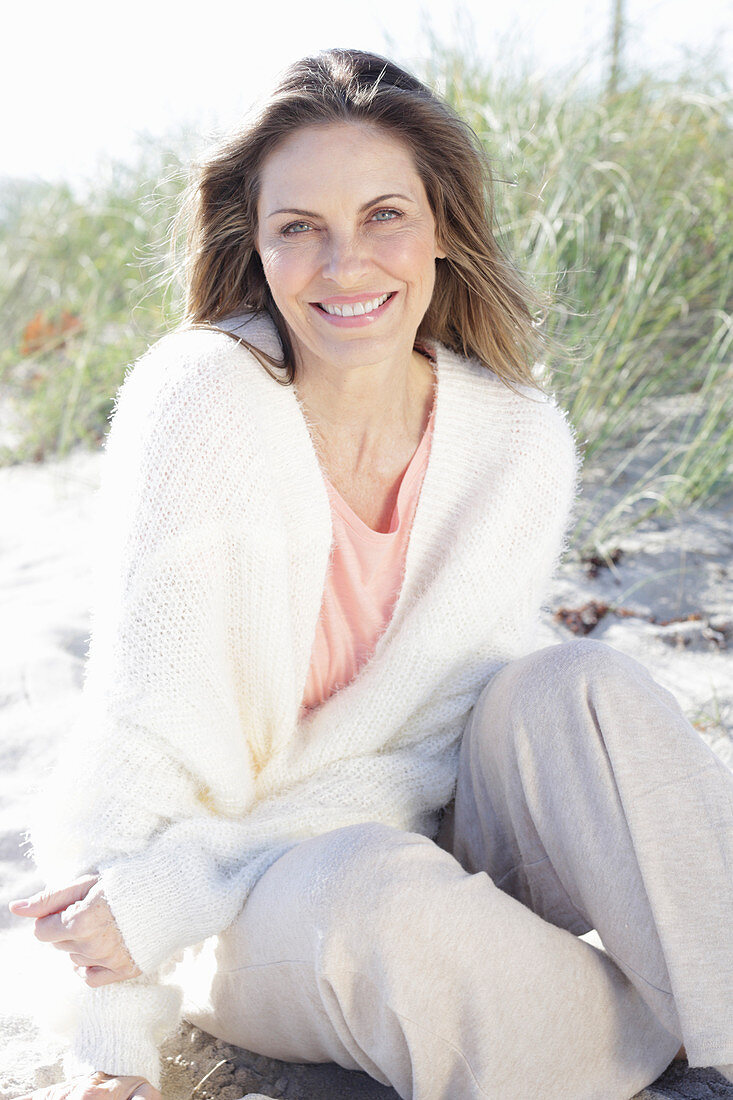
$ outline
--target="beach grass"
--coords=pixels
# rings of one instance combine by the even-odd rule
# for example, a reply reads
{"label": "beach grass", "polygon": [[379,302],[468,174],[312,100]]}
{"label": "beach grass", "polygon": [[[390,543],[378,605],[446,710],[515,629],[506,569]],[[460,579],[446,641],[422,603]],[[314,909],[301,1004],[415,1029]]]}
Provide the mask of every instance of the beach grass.
{"label": "beach grass", "polygon": [[[496,215],[506,247],[530,282],[554,300],[543,323],[549,337],[546,374],[576,429],[587,469],[588,499],[579,512],[577,535],[584,545],[602,551],[627,527],[666,511],[713,502],[733,487],[733,218],[727,184],[728,167],[733,161],[732,91],[719,76],[692,71],[671,81],[645,74],[628,77],[612,95],[577,74],[564,80],[503,74],[464,50],[435,45],[425,75],[465,117],[487,148],[496,176]],[[100,441],[125,366],[177,319],[178,292],[163,285],[166,234],[184,178],[178,154],[149,145],[137,166],[111,166],[84,197],[59,184],[7,185],[0,195],[0,382],[3,400],[0,463],[37,460],[66,453],[73,445]]]}
{"label": "beach grass", "polygon": [[733,155],[733,94],[722,77],[694,70],[671,81],[644,73],[626,81],[614,94],[585,83],[580,72],[563,82],[505,76],[463,51],[435,45],[428,75],[479,135],[492,160],[496,177],[497,219],[511,254],[537,287],[555,298],[545,326],[553,341],[550,357],[553,385],[578,432],[591,482],[599,483],[601,504],[581,509],[580,526],[586,542],[603,546],[620,530],[650,516],[696,504],[709,504],[730,490],[733,480],[733,211],[725,181]]}
{"label": "beach grass", "polygon": [[127,366],[168,328],[177,308],[174,292],[164,277],[168,250],[167,238],[184,174],[179,157],[167,147],[142,149],[136,165],[107,164],[94,184],[79,191],[59,183],[6,181],[0,184],[0,445],[0,465],[64,456],[76,444],[96,445],[104,437],[115,394]]}

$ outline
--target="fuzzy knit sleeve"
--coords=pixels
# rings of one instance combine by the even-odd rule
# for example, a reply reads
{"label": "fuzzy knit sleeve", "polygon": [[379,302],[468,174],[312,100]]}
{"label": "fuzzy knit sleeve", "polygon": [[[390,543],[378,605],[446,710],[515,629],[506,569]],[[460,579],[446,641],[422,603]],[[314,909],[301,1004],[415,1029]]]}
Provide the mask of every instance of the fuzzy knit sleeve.
{"label": "fuzzy knit sleeve", "polygon": [[[194,820],[207,836],[211,820],[228,827],[232,807],[215,805],[218,793],[236,774],[241,808],[250,803],[255,769],[235,704],[226,640],[221,631],[221,588],[227,584],[213,564],[229,515],[234,511],[246,525],[249,501],[232,487],[231,468],[253,471],[262,464],[241,424],[247,410],[232,407],[226,357],[206,333],[166,337],[128,371],[118,396],[104,454],[101,486],[97,496],[91,638],[79,715],[61,750],[56,771],[43,788],[31,816],[32,856],[49,887],[61,886],[82,873],[116,871],[135,866],[145,848]],[[136,910],[138,891],[145,911],[156,916],[146,933],[155,946],[155,961],[143,960],[144,977],[95,990],[82,987],[71,1005],[75,1028],[68,1068],[142,1075],[159,1083],[157,1043],[177,1022],[180,996],[160,982],[160,969],[177,948],[214,932],[194,919],[182,935],[178,919],[199,887],[194,857],[188,867],[176,851],[176,902],[170,913],[144,897],[159,886],[154,867],[128,875],[118,903],[121,914]],[[209,738],[213,746],[201,771],[202,746]],[[115,918],[118,905],[111,889],[107,895]],[[225,883],[232,867],[218,867]]]}

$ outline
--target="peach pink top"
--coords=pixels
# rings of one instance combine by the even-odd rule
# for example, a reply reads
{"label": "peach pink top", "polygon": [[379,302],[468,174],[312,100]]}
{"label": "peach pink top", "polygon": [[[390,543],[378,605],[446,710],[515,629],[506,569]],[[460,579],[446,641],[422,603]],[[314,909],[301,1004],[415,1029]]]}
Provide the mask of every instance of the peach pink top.
{"label": "peach pink top", "polygon": [[410,530],[429,457],[435,406],[434,402],[425,432],[403,476],[388,532],[378,532],[363,523],[326,477],[326,484],[330,501],[333,532],[332,552],[302,705],[303,710],[313,709],[350,681],[370,658],[380,635],[388,623],[400,591]]}

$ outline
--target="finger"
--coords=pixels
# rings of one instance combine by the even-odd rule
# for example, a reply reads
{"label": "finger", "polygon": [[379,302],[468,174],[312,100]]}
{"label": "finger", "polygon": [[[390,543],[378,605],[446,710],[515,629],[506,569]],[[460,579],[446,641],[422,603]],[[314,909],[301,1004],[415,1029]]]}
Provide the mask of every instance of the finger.
{"label": "finger", "polygon": [[104,898],[92,891],[85,898],[67,906],[62,912],[37,919],[51,923],[57,920],[67,929],[67,938],[82,941],[94,942],[102,945],[111,943],[121,938],[115,921]]}
{"label": "finger", "polygon": [[71,906],[64,911],[37,918],[35,922],[35,936],[42,942],[75,944],[78,949],[95,943],[101,950],[110,936],[107,926],[98,927],[84,919],[85,914],[77,911]]}
{"label": "finger", "polygon": [[161,1096],[160,1092],[147,1082],[144,1081],[135,1086],[128,1099],[129,1100],[157,1100],[161,1100]]}
{"label": "finger", "polygon": [[34,931],[34,935],[39,941],[52,943],[61,942],[73,942],[69,940],[69,930],[62,918],[62,914],[57,913],[48,916],[36,919]]}
{"label": "finger", "polygon": [[[71,953],[72,952],[82,953],[85,949],[79,941],[66,939],[68,940],[53,941],[51,945],[55,949]],[[102,961],[100,960],[92,960],[95,961]]]}
{"label": "finger", "polygon": [[92,953],[94,949],[92,943],[82,938],[71,938],[69,928],[62,926],[64,932],[67,938],[50,941],[53,947],[60,950]]}
{"label": "finger", "polygon": [[83,979],[90,988],[97,988],[117,982],[125,980],[126,976],[117,972],[101,966],[91,966],[83,968],[79,967],[78,971],[83,971]]}
{"label": "finger", "polygon": [[72,951],[69,954],[69,958],[74,965],[87,968],[92,967],[104,967],[109,960],[101,958],[96,958],[89,955],[82,954]]}
{"label": "finger", "polygon": [[68,906],[83,899],[98,880],[98,875],[86,875],[68,886],[58,890],[44,890],[28,898],[15,900],[9,903],[10,910],[17,915],[40,917],[59,912]]}
{"label": "finger", "polygon": [[133,1100],[137,1097],[141,1100],[161,1100],[161,1093],[144,1078],[132,1076],[112,1077],[103,1077],[100,1082],[107,1085],[109,1100]]}
{"label": "finger", "polygon": [[128,954],[113,950],[115,947],[99,941],[89,941],[81,939],[52,941],[51,945],[54,949],[68,953],[71,960],[78,965],[89,966],[105,966],[111,969],[128,970],[132,968],[132,961]]}

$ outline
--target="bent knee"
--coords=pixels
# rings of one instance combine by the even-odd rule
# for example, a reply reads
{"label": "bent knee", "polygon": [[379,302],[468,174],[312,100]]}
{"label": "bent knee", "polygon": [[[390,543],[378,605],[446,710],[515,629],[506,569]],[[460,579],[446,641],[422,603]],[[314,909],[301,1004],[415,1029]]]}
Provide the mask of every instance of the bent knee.
{"label": "bent knee", "polygon": [[622,694],[624,685],[632,678],[648,677],[646,671],[635,661],[602,642],[590,639],[576,639],[547,647],[510,662],[502,668],[479,698],[467,728],[467,740],[480,741],[482,753],[501,753],[507,741],[514,743],[538,737],[548,744],[554,740],[553,733],[572,732],[573,726],[570,715],[580,709],[585,711],[607,693]]}
{"label": "bent knee", "polygon": [[511,702],[512,709],[526,705],[534,709],[538,700],[552,698],[561,701],[570,694],[606,683],[626,674],[631,667],[640,668],[635,661],[603,642],[584,638],[549,646],[506,664],[489,686],[485,695],[495,703],[500,698]]}
{"label": "bent knee", "polygon": [[586,638],[571,640],[544,648],[520,659],[521,673],[524,678],[539,680],[545,685],[560,688],[572,688],[579,683],[593,683],[613,674],[632,660],[602,641]]}

